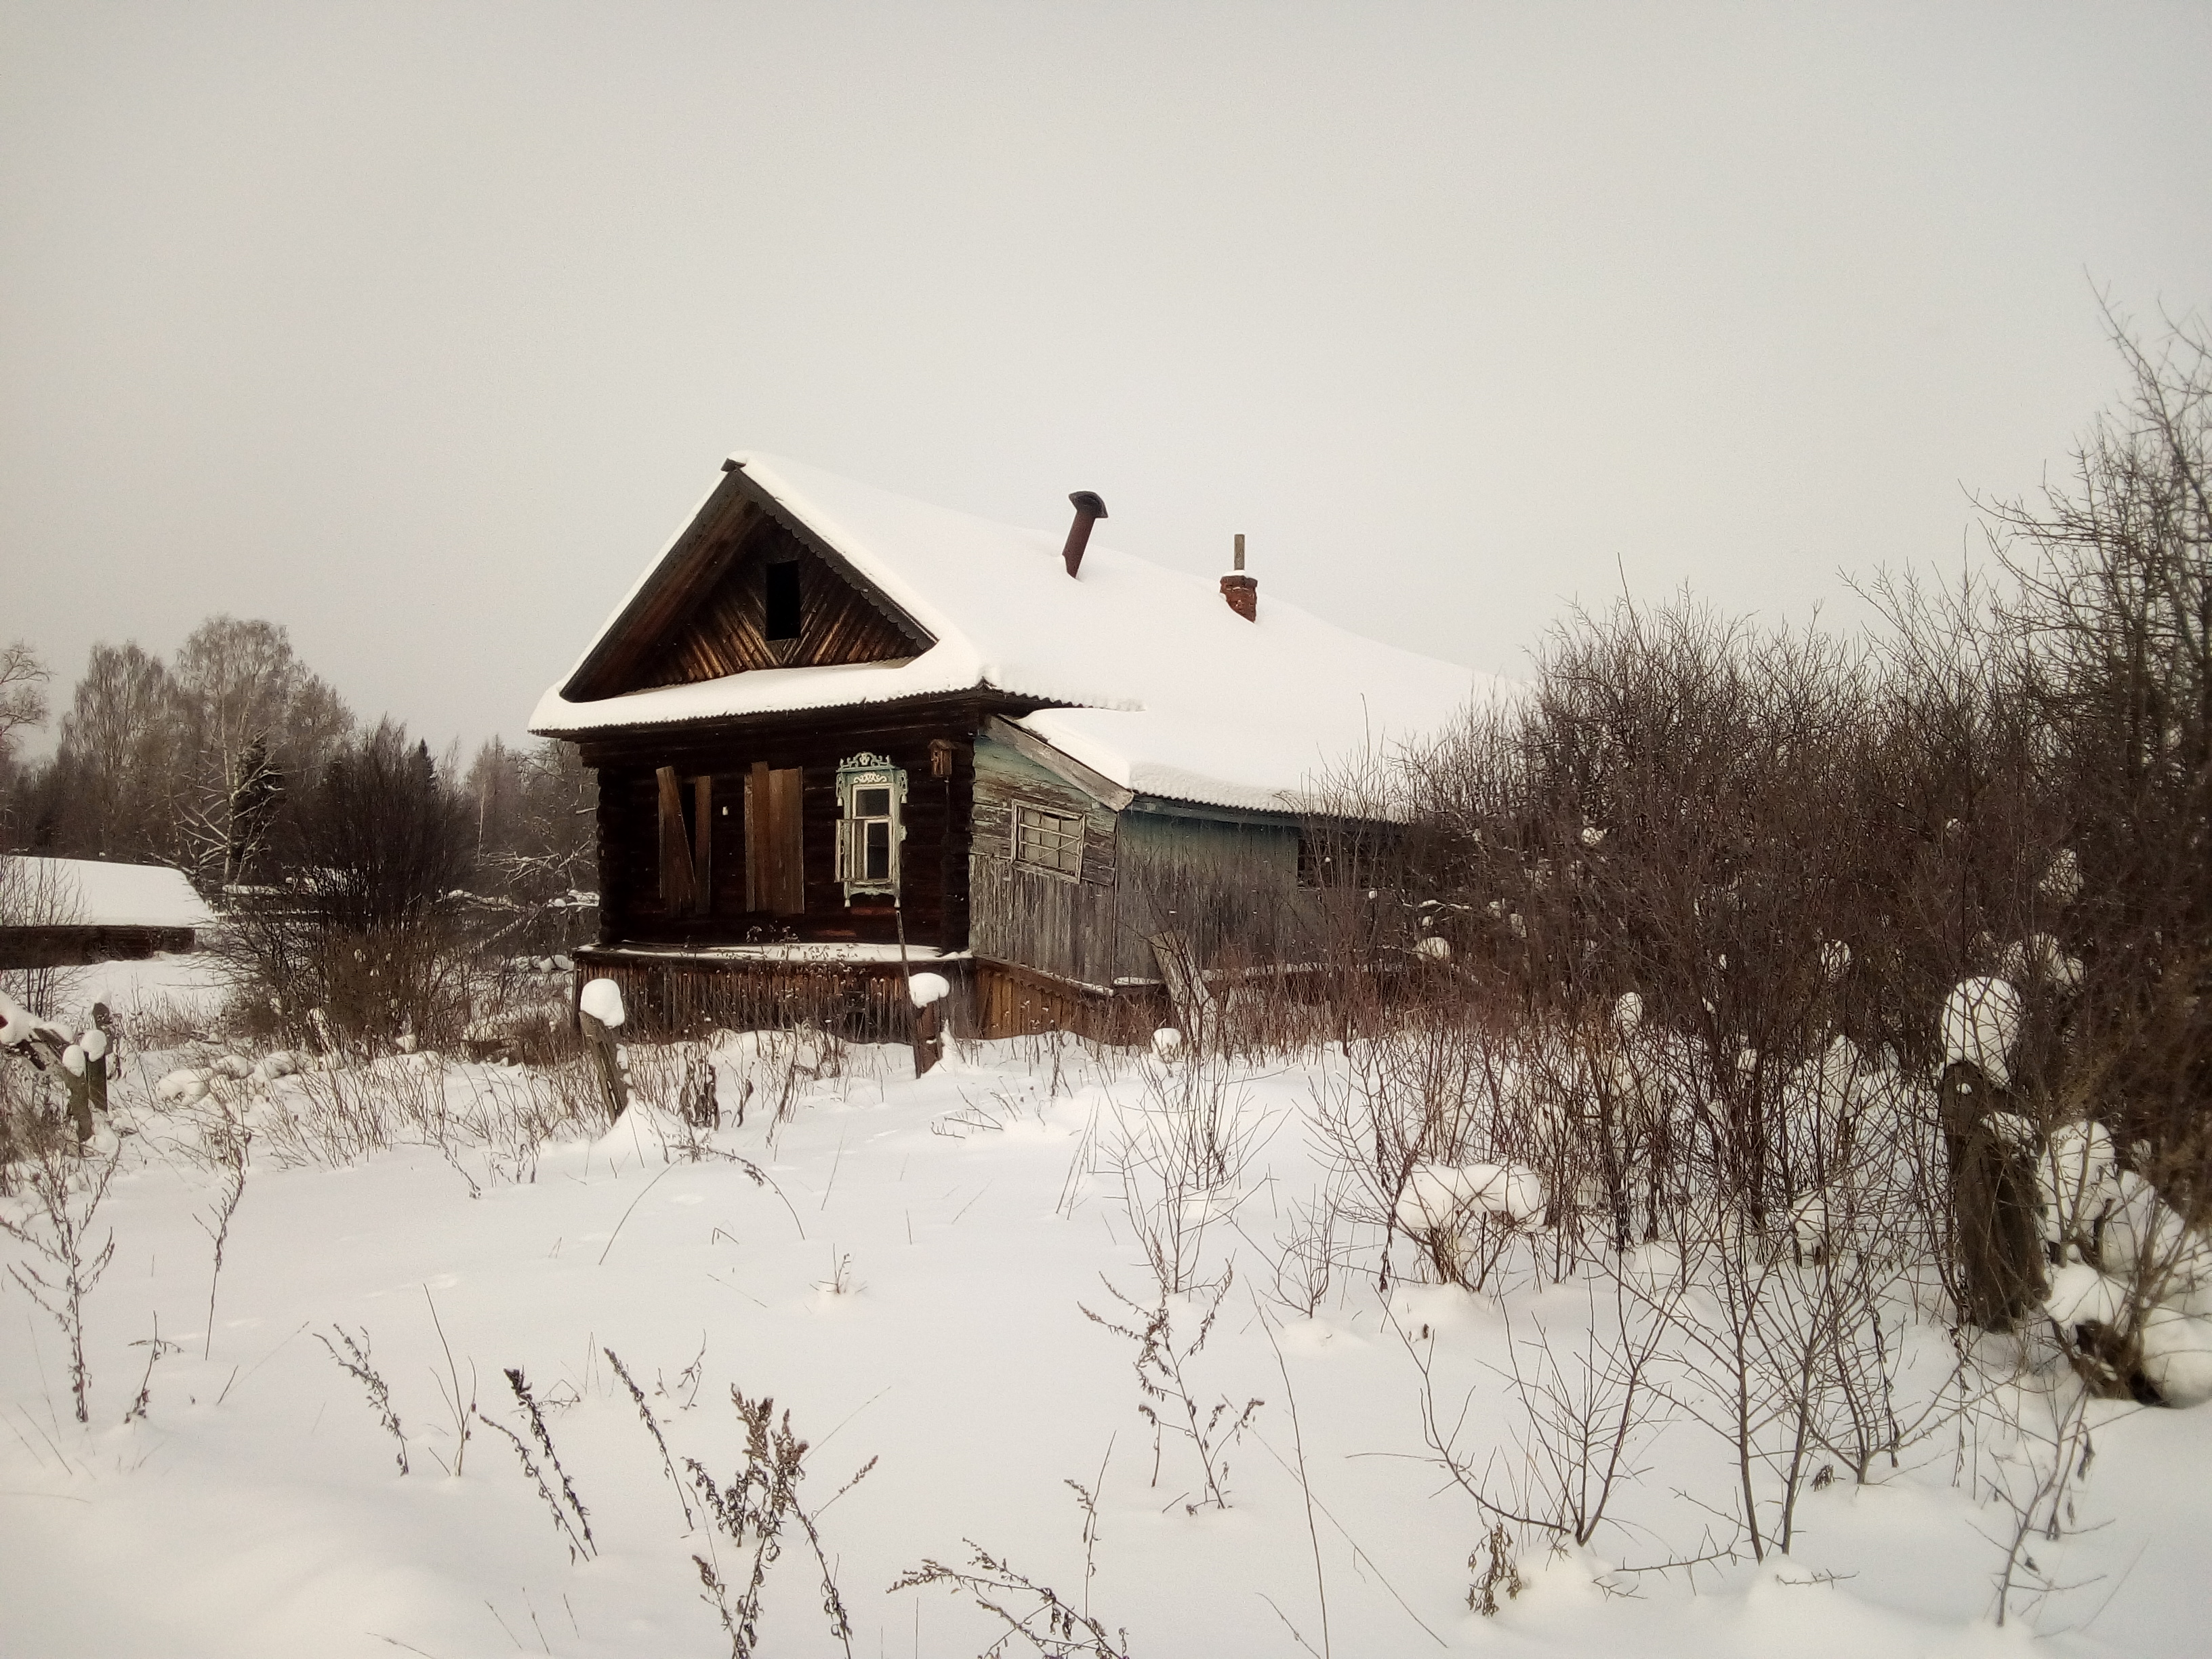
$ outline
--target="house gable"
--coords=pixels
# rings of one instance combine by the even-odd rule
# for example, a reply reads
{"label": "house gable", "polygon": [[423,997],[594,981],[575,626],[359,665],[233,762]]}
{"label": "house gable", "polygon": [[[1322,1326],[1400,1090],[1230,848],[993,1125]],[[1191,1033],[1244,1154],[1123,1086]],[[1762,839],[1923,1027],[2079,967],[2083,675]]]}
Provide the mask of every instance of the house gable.
{"label": "house gable", "polygon": [[562,690],[571,700],[594,700],[662,687],[693,684],[763,669],[904,661],[936,642],[917,623],[738,469],[733,468]]}

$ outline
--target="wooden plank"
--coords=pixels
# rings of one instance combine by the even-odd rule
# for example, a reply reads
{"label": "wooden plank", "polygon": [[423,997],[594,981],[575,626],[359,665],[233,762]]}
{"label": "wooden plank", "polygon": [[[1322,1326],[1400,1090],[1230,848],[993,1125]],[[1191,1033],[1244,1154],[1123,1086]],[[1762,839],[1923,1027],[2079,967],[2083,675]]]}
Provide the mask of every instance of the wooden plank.
{"label": "wooden plank", "polygon": [[1136,795],[1038,737],[994,714],[984,721],[982,735],[1004,744],[1042,769],[1085,793],[1094,799],[1117,812],[1127,807]]}
{"label": "wooden plank", "polygon": [[693,823],[694,907],[698,915],[710,915],[713,906],[712,862],[713,793],[711,775],[698,776],[693,780],[694,809]]}
{"label": "wooden plank", "polygon": [[1180,932],[1170,931],[1153,935],[1149,941],[1158,962],[1184,1037],[1194,1047],[1202,1046],[1210,1036],[1216,1014],[1215,1000],[1197,964],[1187,937]]}
{"label": "wooden plank", "polygon": [[660,894],[665,914],[677,915],[691,910],[696,903],[691,852],[684,819],[680,788],[675,768],[665,766],[657,769]]}
{"label": "wooden plank", "polygon": [[770,870],[766,895],[768,909],[779,915],[805,915],[807,908],[805,884],[803,817],[803,770],[795,769],[773,769],[769,771]]}
{"label": "wooden plank", "polygon": [[570,700],[586,700],[614,694],[693,597],[719,573],[720,560],[742,535],[746,521],[759,515],[757,491],[737,472],[725,477],[687,527],[562,689]]}
{"label": "wooden plank", "polygon": [[745,878],[745,911],[757,914],[767,909],[767,873],[769,856],[767,822],[769,795],[769,768],[765,762],[756,762],[747,773],[744,784],[744,816]]}

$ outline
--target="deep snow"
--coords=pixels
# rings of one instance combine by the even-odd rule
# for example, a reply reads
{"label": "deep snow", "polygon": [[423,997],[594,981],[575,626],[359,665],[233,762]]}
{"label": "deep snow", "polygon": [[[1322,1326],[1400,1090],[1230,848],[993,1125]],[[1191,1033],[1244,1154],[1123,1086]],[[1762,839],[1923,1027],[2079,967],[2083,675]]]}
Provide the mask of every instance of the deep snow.
{"label": "deep snow", "polygon": [[[697,1654],[728,1651],[690,1559],[704,1552],[603,1348],[612,1347],[646,1389],[672,1451],[728,1478],[742,1438],[728,1389],[770,1394],[811,1444],[806,1483],[864,1655],[975,1655],[993,1632],[942,1590],[884,1594],[925,1556],[957,1563],[970,1538],[1095,1612],[1139,1656],[1292,1654],[1324,1643],[1297,1449],[1303,1443],[1334,1656],[1398,1656],[1463,1648],[1522,1654],[2174,1654],[2203,1650],[2202,1542],[2212,1510],[2212,1413],[2093,1407],[2095,1454],[2069,1536],[2032,1550],[2063,1590],[1992,1626],[2000,1512],[1984,1484],[2030,1450],[1994,1431],[1924,1444],[1875,1485],[1808,1493],[1792,1556],[1639,1580],[1605,1569],[1692,1550],[1726,1480],[1706,1431],[1678,1422],[1644,1453],[1622,1532],[1584,1553],[1523,1554],[1528,1589],[1486,1620],[1466,1606],[1479,1517],[1423,1444],[1416,1353],[1429,1357],[1463,1448],[1510,1447],[1516,1419],[1499,1376],[1508,1332],[1571,1336],[1590,1304],[1574,1286],[1491,1297],[1343,1272],[1313,1318],[1275,1301],[1269,1261],[1320,1179],[1305,1124],[1323,1057],[1242,1070],[1232,1091],[1256,1147],[1232,1191],[1203,1211],[1205,1270],[1237,1266],[1212,1339],[1188,1369],[1205,1400],[1265,1401],[1228,1460],[1229,1509],[1185,1510],[1200,1485],[1193,1454],[1140,1420],[1132,1345],[1083,1313],[1129,1318],[1106,1286],[1151,1297],[1109,1151],[1144,1098],[1135,1061],[1039,1040],[963,1048],[918,1082],[903,1049],[847,1050],[837,1075],[798,1079],[787,1121],[774,1123],[772,1088],[793,1075],[788,1044],[744,1037],[719,1047],[724,1108],[754,1079],[746,1118],[695,1144],[647,1103],[607,1134],[556,1140],[535,1158],[405,1146],[333,1167],[283,1164],[275,1135],[258,1139],[209,1325],[210,1237],[220,1181],[186,1152],[219,1104],[259,1121],[313,1080],[219,1079],[204,1102],[161,1108],[149,1085],[189,1054],[128,1054],[117,1097],[123,1160],[99,1219],[117,1254],[88,1306],[92,1425],[74,1424],[57,1333],[10,1285],[0,1316],[0,1651],[14,1655]],[[597,1557],[574,1562],[507,1443],[479,1427],[457,1479],[441,1334],[486,1413],[519,1425],[502,1367],[525,1370],[592,1526]],[[771,1570],[763,1652],[834,1653],[803,1545]],[[366,1339],[410,1444],[405,1476],[365,1394],[315,1339],[337,1328]],[[392,1088],[480,1098],[506,1074],[422,1055],[378,1062]],[[173,963],[102,969],[78,994],[107,996],[130,1022],[135,980],[190,985],[201,969]],[[1099,1491],[1096,1576],[1086,1584],[1073,1480]],[[1949,1363],[1942,1332],[1922,1327],[1906,1384]],[[125,1422],[157,1323],[164,1341],[144,1419]]]}

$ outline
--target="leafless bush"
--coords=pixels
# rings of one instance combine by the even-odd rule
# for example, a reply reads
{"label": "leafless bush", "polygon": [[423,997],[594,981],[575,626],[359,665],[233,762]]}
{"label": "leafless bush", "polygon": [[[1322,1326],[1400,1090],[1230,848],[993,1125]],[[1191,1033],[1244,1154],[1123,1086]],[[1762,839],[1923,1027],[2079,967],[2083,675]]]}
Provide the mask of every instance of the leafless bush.
{"label": "leafless bush", "polygon": [[[49,860],[0,854],[0,927],[66,927],[82,923],[84,915],[76,885]],[[0,994],[9,994],[27,1006],[58,1016],[58,1011],[75,1006],[82,970],[65,966],[0,967]],[[0,652],[0,675],[7,669],[7,652]],[[4,707],[4,681],[0,681],[0,707]]]}
{"label": "leafless bush", "polygon": [[1036,1583],[1003,1559],[968,1540],[971,1554],[969,1567],[960,1569],[928,1559],[901,1577],[890,1588],[893,1592],[937,1585],[969,1596],[1006,1626],[1004,1633],[983,1649],[983,1659],[994,1659],[1018,1638],[1044,1659],[1129,1659],[1127,1628],[1110,1633],[1103,1624],[1086,1612],[1073,1607],[1052,1587]]}
{"label": "leafless bush", "polygon": [[682,1481],[678,1475],[659,1420],[653,1412],[643,1392],[611,1346],[602,1350],[614,1371],[631,1397],[641,1419],[654,1442],[669,1481],[678,1495],[688,1532],[697,1523]]}
{"label": "leafless bush", "polygon": [[[1425,1439],[1444,1471],[1475,1503],[1485,1519],[1491,1563],[1470,1603],[1494,1613],[1496,1586],[1517,1584],[1508,1542],[1512,1532],[1579,1547],[1589,1545],[1604,1529],[1626,1530],[1614,1511],[1614,1500],[1643,1477],[1644,1455],[1676,1411],[1662,1385],[1663,1356],[1673,1334],[1670,1318],[1687,1291],[1686,1281],[1664,1270],[1651,1276],[1648,1263],[1626,1267],[1620,1274],[1587,1279],[1589,1318],[1578,1340],[1557,1340],[1540,1319],[1526,1336],[1507,1325],[1507,1363],[1499,1371],[1520,1411],[1510,1453],[1499,1447],[1481,1461],[1461,1443],[1457,1422],[1447,1419],[1437,1395],[1432,1336],[1394,1324],[1421,1378],[1419,1398]],[[1726,1543],[1705,1553],[1726,1554]]]}
{"label": "leafless bush", "polygon": [[1115,1104],[1112,1131],[1101,1152],[1106,1165],[1119,1175],[1130,1221],[1164,1297],[1203,1287],[1207,1235],[1229,1224],[1246,1195],[1243,1184],[1249,1166],[1274,1126],[1249,1107],[1249,1092],[1236,1079],[1228,1060],[1217,1050],[1172,1062],[1141,1060],[1134,1072],[1140,1098]]}
{"label": "leafless bush", "polygon": [[1106,1288],[1124,1310],[1125,1324],[1083,1307],[1085,1318],[1138,1346],[1133,1364],[1140,1389],[1139,1415],[1154,1429],[1155,1458],[1152,1485],[1158,1486],[1165,1435],[1171,1433],[1188,1442],[1200,1464],[1199,1498],[1191,1501],[1188,1491],[1170,1502],[1182,1502],[1193,1515],[1201,1506],[1227,1509],[1228,1454],[1264,1402],[1254,1397],[1239,1408],[1225,1395],[1218,1395],[1208,1407],[1188,1368],[1205,1346],[1233,1280],[1233,1268],[1225,1270],[1218,1285],[1206,1288],[1185,1301],[1185,1310],[1201,1306],[1196,1332],[1178,1342],[1175,1329],[1176,1308],[1167,1293],[1151,1309],[1132,1300],[1108,1282]]}
{"label": "leafless bush", "polygon": [[113,1258],[114,1243],[112,1231],[95,1246],[91,1236],[95,1217],[118,1167],[119,1150],[88,1164],[52,1137],[42,1139],[31,1160],[21,1215],[0,1206],[0,1230],[27,1248],[36,1260],[9,1263],[9,1273],[62,1331],[69,1350],[71,1390],[76,1421],[88,1423],[88,1398],[90,1374],[85,1347],[85,1302]]}

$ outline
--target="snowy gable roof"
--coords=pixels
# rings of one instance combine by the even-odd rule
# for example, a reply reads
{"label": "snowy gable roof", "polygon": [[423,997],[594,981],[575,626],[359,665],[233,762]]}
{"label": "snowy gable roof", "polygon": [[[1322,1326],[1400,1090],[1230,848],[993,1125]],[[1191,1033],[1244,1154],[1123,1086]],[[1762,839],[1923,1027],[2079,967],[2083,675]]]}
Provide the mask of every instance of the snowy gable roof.
{"label": "snowy gable roof", "polygon": [[[904,498],[772,456],[742,453],[731,459],[778,507],[935,641],[902,661],[767,669],[610,696],[570,699],[583,671],[647,595],[663,562],[656,561],[610,618],[569,677],[543,696],[530,723],[536,732],[560,736],[773,713],[849,708],[932,695],[986,690],[1055,705],[1023,716],[1018,725],[1132,793],[1257,810],[1297,808],[1319,774],[1364,749],[1381,750],[1436,732],[1495,684],[1488,677],[1349,634],[1263,590],[1256,623],[1234,614],[1212,583],[1091,542],[1073,580],[1059,558],[1064,533],[1012,527]],[[674,558],[689,530],[662,556]]]}
{"label": "snowy gable roof", "polygon": [[211,927],[219,920],[182,872],[172,867],[21,855],[0,860],[0,897],[6,901],[0,925],[185,928]]}

